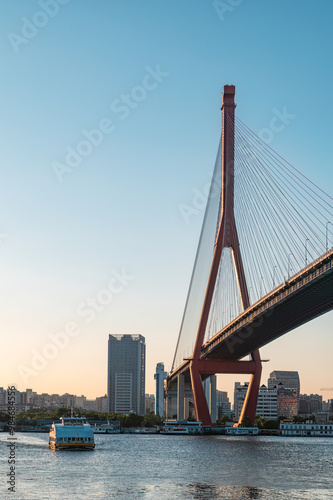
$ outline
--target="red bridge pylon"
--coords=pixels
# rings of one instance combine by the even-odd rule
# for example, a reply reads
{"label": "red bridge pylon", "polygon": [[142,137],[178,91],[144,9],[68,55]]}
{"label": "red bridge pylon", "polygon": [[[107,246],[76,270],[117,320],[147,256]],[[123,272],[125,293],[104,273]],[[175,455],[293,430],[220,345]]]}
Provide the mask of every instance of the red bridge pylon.
{"label": "red bridge pylon", "polygon": [[234,137],[235,101],[234,103],[235,85],[226,85],[223,90],[222,105],[222,171],[221,194],[221,207],[219,224],[207,286],[190,365],[191,382],[197,421],[201,421],[203,425],[211,427],[212,423],[202,382],[202,375],[221,373],[243,373],[252,374],[238,424],[242,423],[246,416],[254,423],[255,418],[262,368],[259,349],[251,353],[252,361],[235,361],[200,359],[208,319],[223,248],[230,248],[232,253],[235,271],[243,310],[247,309],[250,304],[234,215]]}

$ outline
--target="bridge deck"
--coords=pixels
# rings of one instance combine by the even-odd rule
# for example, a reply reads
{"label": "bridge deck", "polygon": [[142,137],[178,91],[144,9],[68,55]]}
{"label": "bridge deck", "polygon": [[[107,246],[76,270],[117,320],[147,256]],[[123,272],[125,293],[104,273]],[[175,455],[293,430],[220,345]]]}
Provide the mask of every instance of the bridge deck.
{"label": "bridge deck", "polygon": [[[211,359],[238,360],[279,337],[328,311],[333,309],[333,251],[329,251],[320,258],[315,261],[268,294],[245,311],[207,342],[202,347],[201,359]],[[170,384],[178,374],[188,372],[190,360],[185,360],[167,379]]]}

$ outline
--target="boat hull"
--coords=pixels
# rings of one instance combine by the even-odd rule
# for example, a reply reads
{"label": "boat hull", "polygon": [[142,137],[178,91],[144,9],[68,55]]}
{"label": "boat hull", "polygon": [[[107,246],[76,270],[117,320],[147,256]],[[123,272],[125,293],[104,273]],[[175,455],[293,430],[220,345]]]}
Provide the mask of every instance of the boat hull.
{"label": "boat hull", "polygon": [[251,428],[239,427],[230,427],[232,428],[227,428],[226,433],[228,435],[242,436],[257,435],[259,434],[259,429],[255,427]]}
{"label": "boat hull", "polygon": [[160,434],[169,435],[198,435],[202,434],[201,422],[179,421],[166,421],[163,428],[160,430]]}
{"label": "boat hull", "polygon": [[50,442],[49,444],[49,448],[53,450],[93,450],[95,447],[95,443],[56,443]]}

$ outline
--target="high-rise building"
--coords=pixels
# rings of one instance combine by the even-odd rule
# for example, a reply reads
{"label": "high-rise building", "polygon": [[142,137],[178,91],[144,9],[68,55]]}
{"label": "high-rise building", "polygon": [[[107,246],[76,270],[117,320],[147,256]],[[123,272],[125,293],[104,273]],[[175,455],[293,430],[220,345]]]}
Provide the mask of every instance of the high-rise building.
{"label": "high-rise building", "polygon": [[[262,385],[259,390],[256,413],[259,417],[269,419],[277,419],[277,392],[278,394],[277,388],[269,389],[264,385]],[[242,385],[238,382],[235,383],[234,398],[234,406],[235,416],[237,420],[239,419],[245,398],[248,387],[248,382]]]}
{"label": "high-rise building", "polygon": [[108,410],[112,413],[122,413],[127,414],[132,411],[141,415],[145,415],[145,338],[140,335],[135,335],[121,334],[119,335],[109,335],[108,346]]}
{"label": "high-rise building", "polygon": [[272,389],[268,389],[264,384],[260,388],[259,393],[256,412],[259,417],[269,419],[277,419],[277,388]]}
{"label": "high-rise building", "polygon": [[154,413],[155,409],[155,395],[151,394],[145,394],[145,414]]}
{"label": "high-rise building", "polygon": [[248,383],[244,383],[243,385],[239,382],[235,382],[234,391],[234,409],[235,417],[238,421],[240,416],[243,405],[248,387]]}
{"label": "high-rise building", "polygon": [[299,398],[299,414],[301,415],[308,416],[318,412],[321,412],[323,409],[323,405],[322,396],[317,394],[305,395],[307,394],[301,394]]}
{"label": "high-rise building", "polygon": [[107,405],[108,399],[106,394],[105,396],[96,398],[96,402],[97,412],[102,413],[108,413],[108,403]]}
{"label": "high-rise building", "polygon": [[268,389],[272,389],[276,386],[277,388],[281,382],[285,389],[292,389],[296,390],[298,398],[300,393],[300,380],[299,375],[297,371],[279,371],[275,370],[270,374],[270,378],[268,380]]}
{"label": "high-rise building", "polygon": [[290,419],[298,414],[298,396],[297,392],[295,388],[289,389],[285,388],[282,383],[279,383],[277,390],[277,409],[278,417],[285,417]]}
{"label": "high-rise building", "polygon": [[32,402],[33,393],[32,389],[26,389],[26,403],[29,404]]}
{"label": "high-rise building", "polygon": [[7,391],[2,387],[0,387],[0,405],[5,405],[6,401],[6,399]]}
{"label": "high-rise building", "polygon": [[155,405],[155,414],[161,417],[165,416],[164,415],[164,381],[167,376],[167,372],[164,371],[164,363],[157,363],[156,367],[156,371],[154,375],[154,379],[156,380]]}
{"label": "high-rise building", "polygon": [[[283,386],[284,391],[284,395],[281,395],[280,400],[282,414],[278,407],[278,416],[282,416],[284,412],[290,413],[297,415],[299,402],[300,390],[300,380],[299,375],[297,371],[287,371],[275,370],[270,374],[270,378],[268,380],[268,389],[272,389],[274,388],[278,389]],[[286,408],[288,396],[286,392],[289,390],[296,392],[297,396],[297,410],[295,414],[294,412],[293,401],[293,397],[291,393],[290,394],[291,397],[290,402],[291,407],[288,411]],[[286,399],[286,403],[283,402],[285,397]]]}
{"label": "high-rise building", "polygon": [[227,392],[218,390],[216,392],[217,413],[217,417],[218,419],[224,416],[228,416],[230,419],[232,415],[231,404],[229,400]]}

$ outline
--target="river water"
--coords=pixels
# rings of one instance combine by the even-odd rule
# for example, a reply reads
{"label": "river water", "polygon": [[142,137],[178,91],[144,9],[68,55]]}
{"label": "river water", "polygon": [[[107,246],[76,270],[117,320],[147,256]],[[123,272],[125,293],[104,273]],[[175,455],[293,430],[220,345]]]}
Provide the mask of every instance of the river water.
{"label": "river water", "polygon": [[108,499],[127,500],[245,500],[249,499],[268,500],[322,500],[333,499],[333,438],[296,438],[268,436],[172,436],[141,434],[95,435],[96,447],[94,451],[52,451],[48,449],[48,434],[16,433],[16,482],[15,493],[7,491],[6,475],[9,471],[7,442],[8,434],[1,432],[0,439],[1,475],[0,498],[16,500],[104,500]]}

